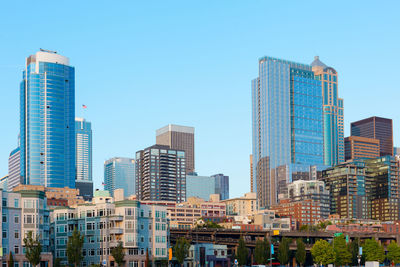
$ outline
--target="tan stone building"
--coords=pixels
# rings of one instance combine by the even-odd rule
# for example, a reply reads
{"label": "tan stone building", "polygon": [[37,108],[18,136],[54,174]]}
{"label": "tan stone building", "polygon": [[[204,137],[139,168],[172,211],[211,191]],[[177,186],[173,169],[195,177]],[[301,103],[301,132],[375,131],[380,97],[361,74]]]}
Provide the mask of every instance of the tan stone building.
{"label": "tan stone building", "polygon": [[[82,196],[79,196],[79,189],[74,189],[66,187],[62,188],[58,188],[46,187],[38,185],[27,185],[21,184],[13,188],[13,191],[30,190],[40,191],[45,192],[45,195],[48,201],[54,200],[67,200],[68,202],[68,206],[71,206],[83,203],[85,202]],[[54,201],[53,202],[50,203],[54,203]]]}
{"label": "tan stone building", "polygon": [[243,217],[256,214],[257,212],[257,202],[256,193],[252,192],[251,193],[247,193],[242,197],[234,198],[221,201],[222,203],[226,204],[226,214],[229,216],[243,216]]}

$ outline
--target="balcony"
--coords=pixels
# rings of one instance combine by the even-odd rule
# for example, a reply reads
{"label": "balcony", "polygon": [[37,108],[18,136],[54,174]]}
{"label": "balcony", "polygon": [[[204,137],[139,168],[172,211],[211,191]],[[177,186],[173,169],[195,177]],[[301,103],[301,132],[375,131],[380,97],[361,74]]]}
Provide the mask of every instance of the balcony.
{"label": "balcony", "polygon": [[113,240],[109,242],[109,246],[110,248],[117,247],[119,243],[119,242],[123,242],[119,240]]}
{"label": "balcony", "polygon": [[119,228],[111,228],[110,230],[110,234],[123,234],[123,229]]}
{"label": "balcony", "polygon": [[113,221],[123,221],[123,216],[121,215],[114,215],[110,217],[110,220]]}

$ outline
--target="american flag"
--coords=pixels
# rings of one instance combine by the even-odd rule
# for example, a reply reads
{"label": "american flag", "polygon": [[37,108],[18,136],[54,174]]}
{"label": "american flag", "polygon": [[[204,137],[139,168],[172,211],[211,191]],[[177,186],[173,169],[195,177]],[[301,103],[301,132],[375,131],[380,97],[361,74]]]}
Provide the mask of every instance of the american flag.
{"label": "american flag", "polygon": [[88,107],[86,105],[82,104],[82,108],[86,109]]}

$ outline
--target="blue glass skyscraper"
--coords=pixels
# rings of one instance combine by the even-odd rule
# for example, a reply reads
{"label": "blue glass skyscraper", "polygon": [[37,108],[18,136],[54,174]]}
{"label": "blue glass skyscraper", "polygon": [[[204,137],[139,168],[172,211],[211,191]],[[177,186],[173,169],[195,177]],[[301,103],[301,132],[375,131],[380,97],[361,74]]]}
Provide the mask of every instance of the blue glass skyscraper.
{"label": "blue glass skyscraper", "polygon": [[253,186],[253,192],[257,192],[257,196],[260,207],[269,207],[276,203],[281,194],[285,193],[287,183],[302,179],[316,179],[316,170],[323,167],[323,130],[321,82],[315,79],[311,66],[270,57],[264,57],[259,60],[259,77],[252,81],[252,116],[253,138],[253,171],[256,181]]}
{"label": "blue glass skyscraper", "polygon": [[87,121],[83,118],[76,118],[75,121],[76,141],[75,139],[76,147],[76,178],[75,185],[79,190],[81,195],[87,200],[91,199],[93,195],[92,167],[92,133],[91,122]]}
{"label": "blue glass skyscraper", "polygon": [[75,75],[74,67],[69,66],[69,59],[54,52],[42,49],[34,55],[29,56],[26,61],[26,67],[23,73],[23,80],[20,87],[20,141],[21,173],[24,183],[49,187],[75,187]]}

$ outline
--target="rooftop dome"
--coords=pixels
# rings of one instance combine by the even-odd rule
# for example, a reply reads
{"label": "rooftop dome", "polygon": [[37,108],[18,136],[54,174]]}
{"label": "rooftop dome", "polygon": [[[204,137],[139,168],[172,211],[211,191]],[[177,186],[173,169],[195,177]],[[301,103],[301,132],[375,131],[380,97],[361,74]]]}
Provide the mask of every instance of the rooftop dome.
{"label": "rooftop dome", "polygon": [[315,56],[314,59],[314,60],[311,64],[312,67],[321,67],[325,68],[328,67],[328,66],[324,64],[324,63],[319,60],[319,56]]}

